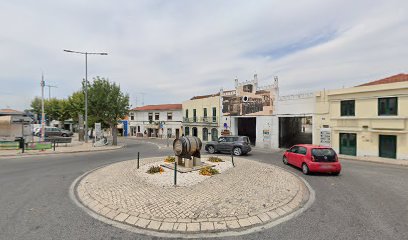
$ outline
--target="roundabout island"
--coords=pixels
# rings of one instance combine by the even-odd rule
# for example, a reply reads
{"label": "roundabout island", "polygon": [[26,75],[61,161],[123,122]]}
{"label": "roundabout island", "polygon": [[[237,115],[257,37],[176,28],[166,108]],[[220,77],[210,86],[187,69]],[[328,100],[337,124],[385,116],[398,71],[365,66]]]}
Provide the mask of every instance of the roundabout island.
{"label": "roundabout island", "polygon": [[[219,162],[211,162],[208,156],[203,156],[201,160],[203,164],[210,165],[219,173],[211,176],[202,175],[200,170],[181,173],[177,173],[177,185],[174,185],[174,170],[166,167],[166,157],[147,158],[140,160],[140,167],[137,169],[137,160],[130,160],[112,164],[90,171],[76,180],[71,187],[71,195],[75,202],[90,215],[104,222],[126,230],[149,235],[165,237],[208,237],[241,235],[269,228],[294,217],[310,206],[314,198],[313,191],[303,179],[278,167],[242,158],[234,158],[235,168],[229,157],[221,156]],[[161,167],[162,171],[152,174],[147,172],[152,166]]]}

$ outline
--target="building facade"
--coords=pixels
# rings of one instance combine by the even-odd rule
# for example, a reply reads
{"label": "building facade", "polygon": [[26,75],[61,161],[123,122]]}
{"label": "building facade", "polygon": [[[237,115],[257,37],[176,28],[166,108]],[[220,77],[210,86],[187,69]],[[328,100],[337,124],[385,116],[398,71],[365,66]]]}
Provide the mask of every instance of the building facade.
{"label": "building facade", "polygon": [[199,137],[203,141],[208,141],[217,140],[221,133],[220,130],[220,125],[219,125],[221,116],[220,99],[220,94],[218,93],[216,94],[200,96],[196,96],[182,103],[183,119],[183,134],[186,136],[194,136]]}
{"label": "building facade", "polygon": [[337,90],[323,91],[316,93],[316,120],[315,122],[313,144],[332,146],[339,154],[359,156],[392,158],[408,160],[408,74],[400,74],[388,78],[372,82],[355,87]]}
{"label": "building facade", "polygon": [[275,109],[274,104],[275,99],[278,94],[278,79],[275,77],[273,84],[265,86],[259,86],[256,73],[251,81],[240,82],[235,78],[235,90],[229,91],[221,91],[222,112],[223,116],[221,119],[222,132],[228,133],[232,135],[239,135],[248,136],[251,142],[251,144],[261,148],[271,148],[272,115]]}
{"label": "building facade", "polygon": [[161,105],[148,105],[140,107],[137,107],[129,111],[129,136],[148,137],[154,137],[167,138],[167,136],[170,138],[175,138],[181,136],[182,110],[182,104],[163,104]]}

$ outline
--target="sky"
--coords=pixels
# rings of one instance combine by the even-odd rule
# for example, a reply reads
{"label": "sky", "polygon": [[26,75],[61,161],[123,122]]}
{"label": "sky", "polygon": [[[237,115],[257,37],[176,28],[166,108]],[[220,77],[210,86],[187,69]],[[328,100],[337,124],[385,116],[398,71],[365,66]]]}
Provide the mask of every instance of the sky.
{"label": "sky", "polygon": [[[196,95],[203,95],[233,88],[235,77],[240,81],[251,80],[254,74],[258,75],[260,85],[272,85],[274,76],[278,76],[281,95],[347,87],[353,86],[408,71],[408,1],[404,0],[305,0],[289,1],[261,0],[249,1],[245,0],[167,1],[139,1],[135,0],[97,1],[72,0],[68,1],[27,1],[0,1],[0,108],[28,109],[33,98],[41,95],[40,81],[43,73],[47,85],[58,86],[51,89],[51,97],[64,98],[81,88],[81,82],[85,75],[85,56],[64,52],[63,49],[92,52],[107,52],[108,56],[88,55],[88,80],[99,75],[120,84],[122,90],[129,94],[132,107],[149,104],[180,103]],[[49,98],[49,89],[45,88],[45,96]]]}

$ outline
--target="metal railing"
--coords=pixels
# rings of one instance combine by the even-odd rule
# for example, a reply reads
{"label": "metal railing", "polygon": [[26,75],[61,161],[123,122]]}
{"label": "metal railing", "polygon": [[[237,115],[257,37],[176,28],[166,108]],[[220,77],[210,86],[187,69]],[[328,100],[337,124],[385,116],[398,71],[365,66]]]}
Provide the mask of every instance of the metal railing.
{"label": "metal railing", "polygon": [[216,116],[212,116],[214,117],[194,117],[188,118],[184,117],[183,119],[183,123],[204,123],[217,124],[218,122],[218,117]]}

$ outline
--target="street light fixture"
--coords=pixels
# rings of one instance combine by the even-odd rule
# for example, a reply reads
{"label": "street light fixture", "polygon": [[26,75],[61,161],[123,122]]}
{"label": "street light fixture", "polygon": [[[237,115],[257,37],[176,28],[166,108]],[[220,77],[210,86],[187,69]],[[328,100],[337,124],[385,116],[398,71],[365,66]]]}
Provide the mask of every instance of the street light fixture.
{"label": "street light fixture", "polygon": [[63,52],[73,53],[85,55],[85,143],[89,142],[88,141],[88,100],[87,101],[88,94],[87,89],[88,85],[87,78],[87,56],[90,55],[108,55],[108,53],[102,52],[85,52],[75,51],[64,49]]}

